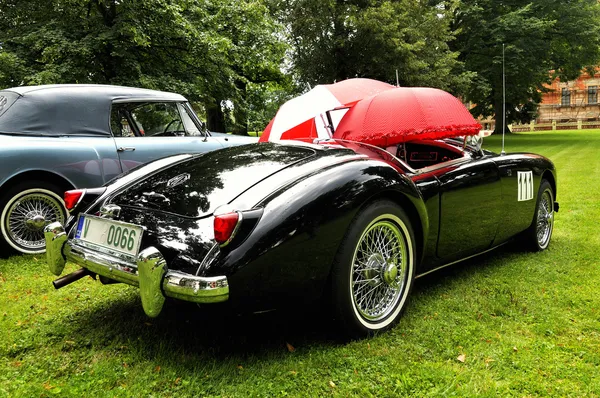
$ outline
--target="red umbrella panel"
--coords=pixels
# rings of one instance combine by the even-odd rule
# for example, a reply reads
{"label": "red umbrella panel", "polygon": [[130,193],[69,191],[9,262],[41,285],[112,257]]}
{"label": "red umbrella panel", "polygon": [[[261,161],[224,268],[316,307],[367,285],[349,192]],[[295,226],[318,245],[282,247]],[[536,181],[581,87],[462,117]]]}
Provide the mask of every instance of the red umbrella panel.
{"label": "red umbrella panel", "polygon": [[[331,134],[328,130],[330,122],[335,126],[344,115],[348,108],[362,99],[386,90],[394,89],[392,85],[377,80],[362,78],[352,78],[334,84],[318,85],[308,92],[285,103],[281,106],[276,115],[265,129],[259,141],[272,141],[284,139],[311,138],[330,138]],[[328,120],[327,112],[334,111],[329,113],[332,120]]]}
{"label": "red umbrella panel", "polygon": [[432,88],[414,87],[402,87],[382,92],[360,101],[350,109],[342,119],[336,129],[333,138],[343,139],[367,143],[381,147],[385,147],[412,140],[438,139],[450,137],[474,135],[478,134],[482,127],[473,117],[464,105],[457,98],[442,90]]}

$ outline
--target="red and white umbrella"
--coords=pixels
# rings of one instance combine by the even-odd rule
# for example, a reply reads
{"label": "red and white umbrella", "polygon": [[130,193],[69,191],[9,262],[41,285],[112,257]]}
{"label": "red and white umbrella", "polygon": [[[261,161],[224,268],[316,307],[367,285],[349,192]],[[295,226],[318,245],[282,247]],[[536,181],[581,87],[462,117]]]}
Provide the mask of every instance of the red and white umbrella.
{"label": "red and white umbrella", "polygon": [[335,131],[333,138],[344,139],[366,143],[381,147],[385,147],[416,139],[438,139],[450,137],[475,135],[480,132],[481,126],[462,103],[459,99],[442,90],[432,88],[416,87],[401,87],[385,91],[365,99],[355,104],[342,118]]}
{"label": "red and white umbrella", "polygon": [[283,104],[265,129],[259,141],[273,141],[285,139],[312,138],[330,138],[330,134],[327,130],[328,123],[326,112],[341,109],[333,113],[335,117],[334,125],[340,120],[348,109],[344,108],[350,107],[362,99],[387,90],[394,89],[392,85],[377,80],[362,78],[352,78],[334,84],[318,85],[308,92],[298,97],[292,99]]}

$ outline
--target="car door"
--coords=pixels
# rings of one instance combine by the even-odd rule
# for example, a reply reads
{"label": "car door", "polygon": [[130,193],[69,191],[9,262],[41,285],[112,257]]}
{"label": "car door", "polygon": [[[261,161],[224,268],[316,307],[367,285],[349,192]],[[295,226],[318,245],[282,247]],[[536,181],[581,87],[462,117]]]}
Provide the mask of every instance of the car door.
{"label": "car door", "polygon": [[224,147],[220,139],[212,137],[202,129],[188,105],[180,102],[154,101],[115,101],[112,106],[111,113],[111,129],[115,138],[116,146],[123,172],[144,163],[173,154],[206,152]]}
{"label": "car door", "polygon": [[498,168],[489,155],[476,159],[472,159],[457,166],[452,166],[438,174],[440,185],[440,227],[437,251],[438,257],[448,261],[456,260],[487,249],[492,245],[498,229],[500,219],[502,191]]}
{"label": "car door", "polygon": [[509,154],[504,156],[496,157],[495,162],[498,166],[502,184],[502,219],[496,240],[500,242],[507,240],[516,234],[528,228],[532,223],[535,212],[537,195],[541,180],[540,170],[543,170],[543,165],[538,163],[540,158],[521,154]]}

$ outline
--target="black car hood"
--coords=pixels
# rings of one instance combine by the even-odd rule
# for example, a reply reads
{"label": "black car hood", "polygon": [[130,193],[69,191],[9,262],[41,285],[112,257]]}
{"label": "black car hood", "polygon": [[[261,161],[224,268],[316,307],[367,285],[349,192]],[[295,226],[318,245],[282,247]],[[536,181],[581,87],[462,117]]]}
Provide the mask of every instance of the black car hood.
{"label": "black car hood", "polygon": [[127,207],[163,211],[186,217],[197,218],[212,215],[216,208],[230,202],[242,193],[262,180],[299,161],[315,155],[315,149],[302,146],[283,146],[266,143],[233,147],[196,156],[167,167],[131,185],[114,197],[110,202]]}

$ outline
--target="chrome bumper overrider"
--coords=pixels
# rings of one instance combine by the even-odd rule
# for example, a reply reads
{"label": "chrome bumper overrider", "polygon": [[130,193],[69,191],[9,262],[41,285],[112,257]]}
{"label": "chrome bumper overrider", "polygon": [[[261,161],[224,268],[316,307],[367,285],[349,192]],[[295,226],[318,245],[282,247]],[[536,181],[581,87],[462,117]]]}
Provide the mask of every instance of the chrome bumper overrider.
{"label": "chrome bumper overrider", "polygon": [[45,226],[46,251],[47,261],[51,272],[56,275],[61,275],[67,260],[83,267],[96,274],[124,283],[139,287],[144,310],[148,316],[155,317],[160,313],[166,296],[186,301],[198,303],[209,303],[222,302],[228,300],[229,292],[228,282],[226,276],[208,277],[201,277],[174,270],[168,270],[166,262],[159,250],[154,247],[149,247],[141,251],[138,255],[135,264],[113,256],[93,250],[80,244],[74,240],[68,240],[63,226],[57,222]]}

